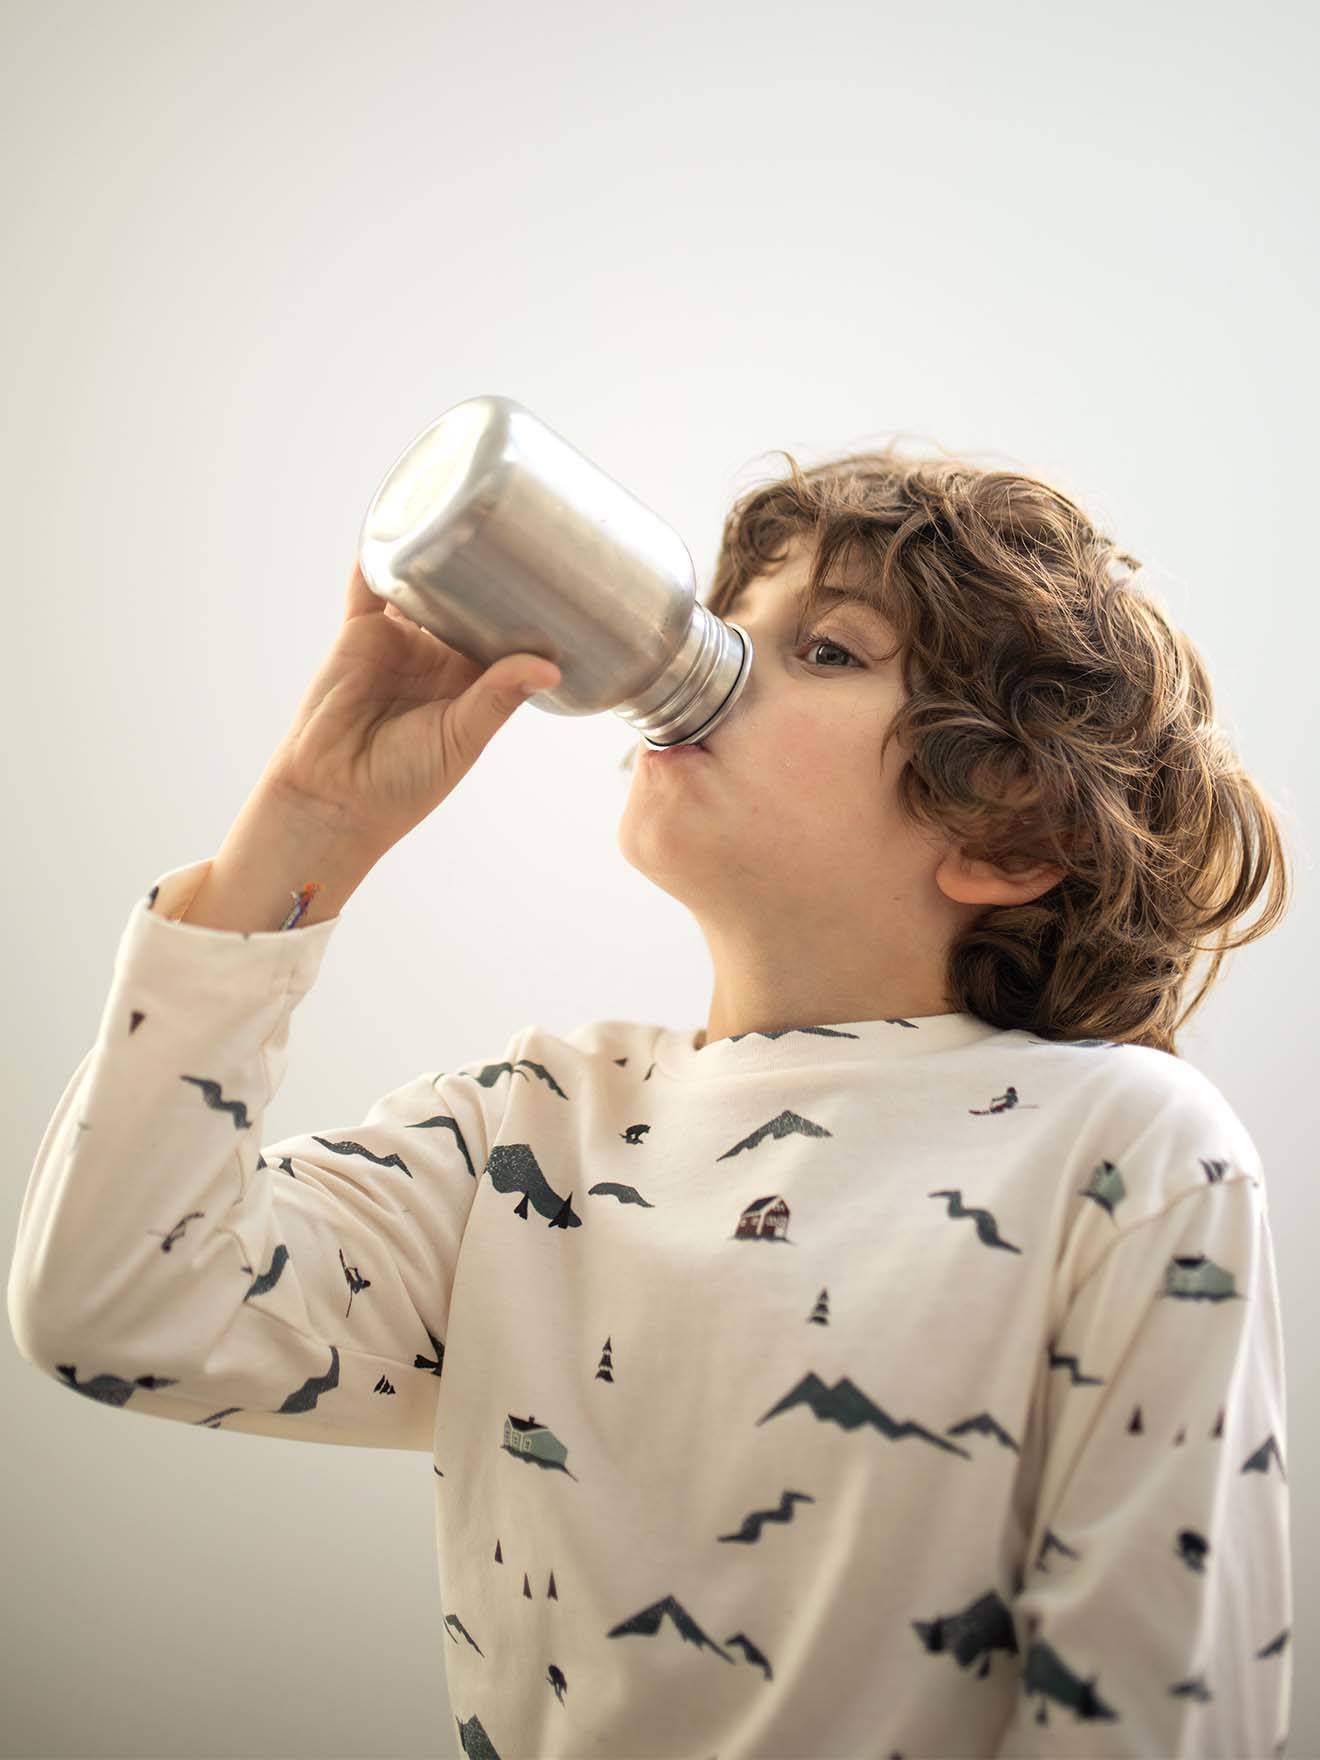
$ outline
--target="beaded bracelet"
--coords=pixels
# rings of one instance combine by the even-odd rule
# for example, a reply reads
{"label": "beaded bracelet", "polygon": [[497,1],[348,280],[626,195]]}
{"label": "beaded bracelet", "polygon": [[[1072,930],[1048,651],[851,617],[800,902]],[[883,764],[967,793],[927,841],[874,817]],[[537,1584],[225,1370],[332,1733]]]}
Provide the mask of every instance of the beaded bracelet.
{"label": "beaded bracelet", "polygon": [[322,889],[322,883],[313,882],[304,884],[300,893],[290,893],[295,902],[294,908],[279,927],[280,931],[294,928],[307,910],[314,895]]}

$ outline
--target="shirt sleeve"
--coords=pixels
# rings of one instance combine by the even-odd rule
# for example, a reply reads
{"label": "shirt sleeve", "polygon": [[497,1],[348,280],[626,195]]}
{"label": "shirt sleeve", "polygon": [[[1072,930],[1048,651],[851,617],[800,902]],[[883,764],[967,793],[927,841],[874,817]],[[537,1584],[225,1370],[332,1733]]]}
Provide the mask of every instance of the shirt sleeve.
{"label": "shirt sleeve", "polygon": [[996,1751],[1000,1757],[1265,1757],[1282,1754],[1290,1717],[1292,1596],[1283,1345],[1273,1249],[1262,1177],[1203,1160],[1203,1182],[1120,1234],[1075,1291],[1049,1348],[1043,1468],[1025,1578],[1012,1609],[1023,1678],[1011,1721]]}
{"label": "shirt sleeve", "polygon": [[290,1016],[314,981],[338,917],[305,929],[244,935],[173,922],[208,863],[170,873],[129,917],[96,1041],[66,1088],[45,1133],[24,1197],[8,1288],[10,1326],[23,1357],[64,1387],[104,1406],[154,1417],[295,1440],[430,1451],[454,1269],[469,1209],[510,1089],[497,1060],[470,1074],[421,1075],[378,1100],[365,1117],[262,1146],[263,1112],[285,1077]]}

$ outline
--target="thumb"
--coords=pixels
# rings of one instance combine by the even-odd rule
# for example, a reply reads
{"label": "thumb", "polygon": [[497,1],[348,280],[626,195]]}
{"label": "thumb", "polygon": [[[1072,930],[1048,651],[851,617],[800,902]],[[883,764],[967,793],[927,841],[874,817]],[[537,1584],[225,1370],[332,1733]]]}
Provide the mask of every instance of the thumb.
{"label": "thumb", "polygon": [[450,700],[441,696],[410,711],[416,718],[415,726],[427,742],[427,757],[433,766],[436,785],[442,790],[434,799],[443,799],[480,758],[493,738],[525,700],[524,684],[534,691],[550,688],[559,682],[560,670],[541,657],[524,654],[502,657],[476,676],[460,694]]}
{"label": "thumb", "polygon": [[448,737],[462,770],[472,767],[491,740],[525,700],[524,684],[535,690],[550,688],[560,680],[560,670],[539,656],[525,654],[506,656],[489,666],[453,703],[441,704],[438,726],[448,729]]}
{"label": "thumb", "polygon": [[563,676],[558,668],[538,656],[522,654],[505,657],[486,670],[480,682],[478,693],[481,717],[492,733],[513,715],[531,693],[556,687]]}

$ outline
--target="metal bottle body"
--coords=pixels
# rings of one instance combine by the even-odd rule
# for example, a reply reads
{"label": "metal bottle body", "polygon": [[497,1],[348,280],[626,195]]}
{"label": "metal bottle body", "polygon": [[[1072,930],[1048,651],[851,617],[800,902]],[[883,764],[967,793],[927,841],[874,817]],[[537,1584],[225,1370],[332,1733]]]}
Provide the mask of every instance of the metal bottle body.
{"label": "metal bottle body", "polygon": [[492,395],[471,398],[447,410],[398,456],[372,498],[358,542],[363,575],[371,589],[483,667],[512,652],[535,653],[560,667],[560,684],[529,699],[535,706],[563,716],[614,712],[656,748],[703,739],[724,719],[744,686],[753,659],[750,639],[738,625],[717,618],[698,602],[691,553],[674,529],[515,400]]}

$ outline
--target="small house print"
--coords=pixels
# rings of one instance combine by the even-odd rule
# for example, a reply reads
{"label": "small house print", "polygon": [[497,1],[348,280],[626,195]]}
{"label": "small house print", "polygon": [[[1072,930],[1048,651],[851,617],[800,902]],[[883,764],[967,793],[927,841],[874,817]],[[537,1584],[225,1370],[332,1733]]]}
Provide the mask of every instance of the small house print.
{"label": "small house print", "polygon": [[1165,1294],[1169,1296],[1199,1298],[1214,1300],[1236,1298],[1236,1287],[1234,1274],[1224,1269],[1203,1254],[1174,1257],[1165,1271]]}
{"label": "small house print", "polygon": [[734,1238],[786,1239],[790,1211],[786,1202],[779,1196],[767,1196],[750,1203],[741,1213]]}
{"label": "small house print", "polygon": [[566,1460],[567,1449],[546,1426],[538,1423],[531,1414],[525,1420],[507,1414],[504,1427],[504,1447],[512,1451],[536,1457],[562,1466]]}

